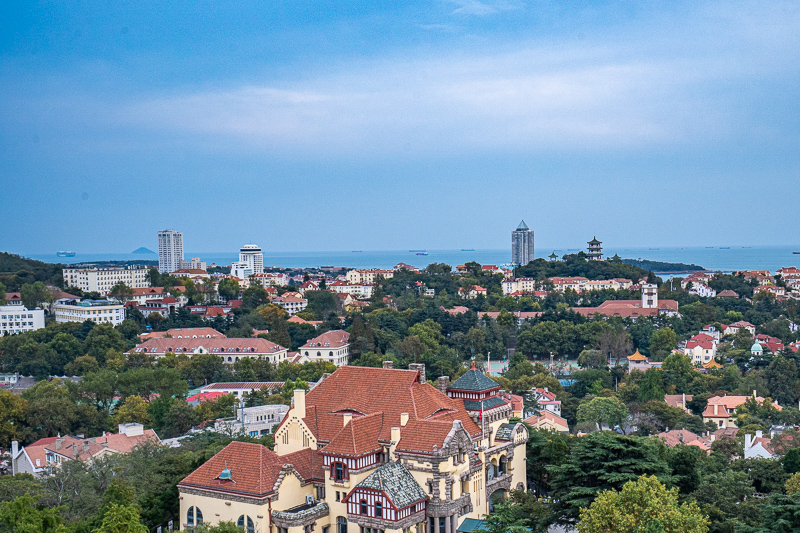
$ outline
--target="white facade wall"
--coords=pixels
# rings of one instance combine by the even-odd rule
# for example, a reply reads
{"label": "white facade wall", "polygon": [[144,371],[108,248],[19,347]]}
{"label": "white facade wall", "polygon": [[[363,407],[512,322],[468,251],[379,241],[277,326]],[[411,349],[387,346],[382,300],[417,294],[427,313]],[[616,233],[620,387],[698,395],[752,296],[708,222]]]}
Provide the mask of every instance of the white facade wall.
{"label": "white facade wall", "polygon": [[127,268],[63,268],[62,273],[66,285],[76,287],[86,292],[97,292],[104,297],[116,283],[122,282],[131,288],[145,288],[150,286],[147,277],[148,269],[143,267],[129,267]]}
{"label": "white facade wall", "polygon": [[82,302],[76,305],[70,304],[57,304],[53,306],[53,312],[56,322],[60,323],[69,322],[82,322],[89,320],[99,324],[109,323],[115,326],[119,325],[125,318],[125,310],[123,305],[119,304],[90,304]]}
{"label": "white facade wall", "polygon": [[184,260],[182,233],[174,230],[164,230],[158,232],[159,273],[170,273],[176,270],[183,268]]}
{"label": "white facade wall", "polygon": [[30,310],[21,305],[8,305],[6,306],[0,306],[0,335],[4,335],[20,333],[37,330],[45,327],[44,310],[40,309]]}

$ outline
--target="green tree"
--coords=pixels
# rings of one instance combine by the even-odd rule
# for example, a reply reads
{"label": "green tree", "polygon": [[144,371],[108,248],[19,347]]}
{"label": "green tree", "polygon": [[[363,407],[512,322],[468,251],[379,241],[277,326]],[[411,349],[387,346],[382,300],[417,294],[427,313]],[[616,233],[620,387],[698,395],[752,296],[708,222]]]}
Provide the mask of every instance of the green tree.
{"label": "green tree", "polygon": [[26,423],[27,429],[30,434],[30,440],[62,434],[70,434],[78,419],[78,411],[67,387],[58,378],[51,381],[41,381],[23,393],[22,397],[28,401],[28,408],[26,412]]}
{"label": "green tree", "polygon": [[639,385],[640,395],[641,402],[646,402],[654,400],[664,401],[663,375],[664,371],[654,368],[650,368],[645,373],[644,378]]}
{"label": "green tree", "polygon": [[553,495],[558,498],[557,513],[563,521],[572,522],[577,520],[579,509],[589,506],[599,492],[604,490],[621,488],[626,482],[635,480],[642,475],[654,475],[666,482],[671,478],[670,468],[663,458],[665,445],[658,440],[645,437],[622,436],[610,431],[594,432],[579,438],[572,444],[570,452],[561,464],[548,466],[549,482],[553,490]]}
{"label": "green tree", "polygon": [[580,520],[577,525],[579,533],[604,533],[612,531],[618,533],[642,533],[646,532],[673,533],[707,533],[709,522],[694,502],[678,504],[678,489],[668,489],[654,476],[642,476],[638,480],[625,483],[621,491],[611,490],[601,492],[589,507],[580,511]]}
{"label": "green tree", "polygon": [[93,531],[93,533],[148,533],[148,529],[145,525],[141,524],[139,510],[135,507],[131,505],[120,505],[116,503],[111,503],[103,519],[101,526]]}
{"label": "green tree", "polygon": [[133,298],[134,293],[133,289],[126,285],[124,282],[121,281],[117,283],[109,290],[108,295],[116,300],[121,303],[125,303]]}
{"label": "green tree", "polygon": [[[265,289],[257,284],[249,287],[242,292],[242,307],[247,310],[254,310],[260,306],[266,304],[269,300],[268,295]],[[220,293],[222,295],[221,290]]]}
{"label": "green tree", "polygon": [[674,353],[665,358],[661,368],[666,374],[666,382],[670,385],[675,385],[675,393],[685,393],[696,374],[695,369],[689,356],[681,353]]}
{"label": "green tree", "polygon": [[1,282],[0,283],[0,305],[5,305],[7,304],[6,293],[7,289],[5,285]]}
{"label": "green tree", "polygon": [[38,507],[34,498],[28,494],[7,502],[0,503],[0,530],[6,533],[67,533],[60,514],[60,508],[46,508]]}
{"label": "green tree", "polygon": [[226,301],[232,300],[237,298],[240,291],[240,287],[238,281],[229,278],[225,278],[220,281],[217,287],[217,291],[222,299]]}
{"label": "green tree", "polygon": [[798,396],[797,371],[797,366],[794,360],[785,358],[778,353],[773,359],[765,371],[765,375],[770,392],[771,397],[777,401],[782,405],[796,405]]}
{"label": "green tree", "polygon": [[550,512],[533,494],[518,490],[512,490],[508,499],[495,504],[490,514],[485,520],[484,525],[475,532],[483,533],[546,533],[553,520]]}
{"label": "green tree", "polygon": [[24,424],[28,403],[25,399],[6,390],[0,390],[0,446],[8,449],[12,441],[21,439],[24,428]]}
{"label": "green tree", "polygon": [[596,424],[598,429],[602,429],[606,425],[610,428],[617,426],[622,427],[630,414],[626,406],[616,398],[600,397],[596,397],[586,402],[582,402],[578,408],[577,418],[581,422],[592,422]]}
{"label": "green tree", "polygon": [[110,349],[122,352],[127,351],[127,343],[119,331],[109,324],[99,324],[92,328],[91,332],[87,336],[84,345],[86,354],[95,358],[102,366],[105,362],[106,355]]}
{"label": "green tree", "polygon": [[114,424],[120,424],[134,422],[139,423],[144,425],[148,425],[150,421],[147,409],[147,403],[139,396],[132,395],[126,398],[124,403],[117,409],[114,415]]}
{"label": "green tree", "polygon": [[20,290],[20,297],[24,306],[30,309],[34,309],[46,303],[47,304],[52,303],[54,298],[52,293],[44,283],[40,281],[37,281],[32,284],[23,284]]}
{"label": "green tree", "polygon": [[785,484],[785,491],[787,495],[793,495],[800,492],[800,472],[796,472],[789,477]]}
{"label": "green tree", "polygon": [[650,338],[649,348],[650,352],[650,358],[655,361],[664,361],[669,356],[673,349],[677,347],[677,336],[675,331],[669,327],[664,327],[653,332]]}

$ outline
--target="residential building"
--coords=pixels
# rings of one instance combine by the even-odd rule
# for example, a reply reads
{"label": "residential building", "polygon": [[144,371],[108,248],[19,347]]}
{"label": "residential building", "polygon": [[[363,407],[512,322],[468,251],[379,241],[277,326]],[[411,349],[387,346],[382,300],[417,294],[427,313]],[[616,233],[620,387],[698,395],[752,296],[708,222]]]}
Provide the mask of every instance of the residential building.
{"label": "residential building", "polygon": [[477,285],[466,288],[462,287],[459,287],[458,294],[462,298],[470,300],[477,299],[479,295],[486,297],[488,292],[487,289]]}
{"label": "residential building", "polygon": [[183,354],[190,358],[200,354],[212,354],[222,358],[223,362],[231,364],[245,358],[267,360],[276,365],[287,358],[287,349],[263,338],[150,338],[126,353],[144,353],[156,359],[163,357],[168,353]]}
{"label": "residential building", "polygon": [[713,277],[713,274],[709,272],[699,271],[700,272],[695,272],[687,276],[681,280],[681,288],[686,290],[690,283],[693,286],[699,284],[706,285],[710,282]]}
{"label": "residential building", "polygon": [[526,423],[535,429],[541,429],[565,433],[569,433],[568,421],[559,415],[547,410],[542,410],[539,415],[533,415],[524,420]]}
{"label": "residential building", "polygon": [[516,293],[527,294],[534,294],[538,287],[538,282],[532,278],[510,278],[505,280],[501,283],[503,295],[506,296]]}
{"label": "residential building", "polygon": [[759,458],[766,459],[778,459],[780,456],[775,451],[771,443],[771,438],[763,436],[763,432],[758,430],[753,434],[748,433],[744,435],[744,459],[755,459]]}
{"label": "residential building", "polygon": [[300,297],[297,295],[293,295],[286,293],[282,296],[275,297],[270,299],[271,303],[278,305],[284,309],[291,317],[302,311],[308,306],[308,300]]}
{"label": "residential building", "polygon": [[311,361],[328,361],[338,366],[344,366],[349,364],[349,333],[342,330],[332,330],[309,340],[305,344],[299,348],[299,352]]}
{"label": "residential building", "polygon": [[686,403],[692,401],[693,395],[682,394],[678,394],[672,395],[667,394],[665,397],[665,401],[669,406],[679,408],[689,413],[689,409]]}
{"label": "residential building", "polygon": [[163,230],[158,232],[158,245],[159,265],[158,270],[162,273],[171,273],[183,267],[184,260],[183,241],[182,233],[174,230]]}
{"label": "residential building", "polygon": [[185,268],[189,269],[207,271],[207,263],[203,261],[198,257],[193,257],[188,261],[183,261],[180,268]]}
{"label": "residential building", "polygon": [[44,310],[39,308],[32,310],[27,309],[24,305],[6,305],[0,307],[0,336],[20,333],[37,330],[45,327],[45,323]]}
{"label": "residential building", "polygon": [[[496,492],[525,488],[525,446],[528,436],[523,423],[510,423],[510,407],[502,401],[495,406],[498,385],[485,376],[470,376],[458,386],[477,390],[448,389],[447,396],[426,382],[424,365],[408,370],[343,366],[309,392],[296,390],[292,406],[275,433],[275,452],[256,444],[233,442],[179,483],[181,530],[198,524],[198,516],[209,526],[229,520],[254,533],[303,532],[347,533],[352,531],[398,533],[455,533],[464,519],[482,517],[490,512],[492,497]],[[464,406],[479,401],[452,396],[457,393],[483,397],[483,417]]]}
{"label": "residential building", "polygon": [[337,293],[344,293],[349,294],[358,299],[368,299],[372,297],[374,286],[373,284],[352,283],[340,281],[336,281],[330,285],[330,290]]}
{"label": "residential building", "polygon": [[729,325],[720,325],[724,335],[735,335],[740,329],[744,328],[749,332],[751,336],[756,336],[756,329],[754,325],[748,322],[742,320],[733,323]]}
{"label": "residential building", "polygon": [[98,324],[110,324],[117,327],[125,318],[125,310],[124,305],[106,300],[94,300],[86,299],[81,301],[74,301],[53,305],[53,314],[57,323],[72,322],[82,322],[89,320]]}
{"label": "residential building", "polygon": [[705,451],[710,453],[710,445],[713,439],[709,439],[684,429],[672,430],[657,434],[657,437],[661,438],[667,446],[673,447],[678,445],[695,446],[700,448]]}
{"label": "residential building", "polygon": [[280,423],[289,410],[289,406],[280,404],[274,405],[266,405],[251,407],[237,407],[237,417],[226,419],[219,419],[215,421],[214,427],[215,431],[229,435],[242,434],[257,437],[272,433],[273,427]]}
{"label": "residential building", "polygon": [[169,297],[173,297],[173,293],[178,295],[176,299],[181,307],[188,303],[188,299],[183,294],[186,290],[185,286],[180,285],[166,291],[163,287],[134,288],[131,298],[127,303],[134,303],[137,305],[144,305],[146,301],[159,300]]}
{"label": "residential building", "polygon": [[[729,396],[715,396],[708,399],[707,405],[702,415],[704,422],[713,422],[720,428],[732,428],[737,427],[736,422],[736,415],[735,411],[737,407],[745,402],[751,396]],[[753,397],[759,403],[763,402],[764,398],[756,395],[756,391],[753,391]],[[772,402],[776,409],[782,410],[782,407],[776,402]]]}
{"label": "residential building", "polygon": [[590,261],[597,261],[602,260],[602,242],[593,237],[593,239],[587,243],[588,245],[587,259]]}
{"label": "residential building", "polygon": [[373,285],[381,279],[389,279],[394,277],[394,270],[380,269],[368,269],[366,270],[351,270],[347,272],[346,279],[348,283],[357,284],[366,284]]}
{"label": "residential building", "polygon": [[24,473],[31,474],[37,477],[49,476],[53,469],[65,462],[73,460],[86,461],[96,460],[108,454],[121,453],[129,453],[139,446],[148,443],[160,444],[160,440],[152,429],[145,430],[141,423],[127,423],[118,425],[118,434],[106,433],[99,437],[85,438],[69,436],[44,438],[20,449],[16,440],[12,442],[12,474]]}
{"label": "residential building", "polygon": [[716,357],[717,342],[715,338],[704,333],[699,333],[688,340],[682,351],[692,359],[692,363],[696,365],[701,365],[710,361]]}
{"label": "residential building", "polygon": [[516,229],[512,233],[512,239],[511,262],[516,265],[526,265],[535,259],[534,252],[534,232],[526,224],[523,219]]}
{"label": "residential building", "polygon": [[716,297],[717,293],[714,289],[706,285],[701,283],[697,283],[692,285],[688,292],[699,296],[709,298]]}
{"label": "residential building", "polygon": [[151,286],[147,277],[148,267],[108,267],[104,268],[94,267],[68,268],[61,269],[65,285],[78,288],[85,292],[96,292],[105,297],[111,289],[118,283],[123,283],[134,290]]}
{"label": "residential building", "polygon": [[182,267],[172,272],[173,275],[179,277],[186,277],[192,279],[195,283],[202,282],[203,280],[211,278],[211,275],[205,270],[201,269],[197,269],[185,267]]}
{"label": "residential building", "polygon": [[717,294],[716,298],[732,298],[737,299],[739,298],[739,294],[734,291],[729,289],[725,289]]}
{"label": "residential building", "polygon": [[532,388],[530,393],[542,409],[553,413],[559,416],[561,415],[561,401],[556,399],[556,394],[548,390],[545,386],[544,388]]}

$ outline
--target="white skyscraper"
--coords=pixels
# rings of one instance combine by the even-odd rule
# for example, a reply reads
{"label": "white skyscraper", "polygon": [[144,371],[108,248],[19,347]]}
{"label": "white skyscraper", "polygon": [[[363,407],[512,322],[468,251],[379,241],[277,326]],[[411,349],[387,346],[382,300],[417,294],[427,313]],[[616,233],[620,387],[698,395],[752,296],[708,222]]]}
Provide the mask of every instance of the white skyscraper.
{"label": "white skyscraper", "polygon": [[183,260],[184,256],[183,247],[182,233],[174,230],[164,230],[158,232],[159,273],[171,273],[183,267]]}
{"label": "white skyscraper", "polygon": [[231,264],[231,274],[241,279],[245,279],[252,274],[263,273],[263,256],[262,251],[259,246],[251,244],[243,246],[240,250],[239,261]]}
{"label": "white skyscraper", "polygon": [[512,231],[512,263],[519,265],[525,265],[534,260],[534,233],[522,220],[516,230]]}

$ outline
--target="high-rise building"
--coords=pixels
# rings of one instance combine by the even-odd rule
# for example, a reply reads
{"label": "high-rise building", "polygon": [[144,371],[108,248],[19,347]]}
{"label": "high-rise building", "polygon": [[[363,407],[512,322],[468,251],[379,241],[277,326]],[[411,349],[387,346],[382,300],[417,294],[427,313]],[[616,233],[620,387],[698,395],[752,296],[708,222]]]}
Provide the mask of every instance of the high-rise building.
{"label": "high-rise building", "polygon": [[240,249],[239,262],[234,262],[231,266],[231,274],[241,279],[245,279],[253,274],[259,274],[263,273],[263,256],[262,251],[258,245],[249,244],[244,246]]}
{"label": "high-rise building", "polygon": [[512,263],[518,265],[525,265],[534,260],[534,232],[530,230],[523,219],[516,229],[512,233]]}
{"label": "high-rise building", "polygon": [[174,230],[164,230],[158,232],[159,273],[170,273],[183,267],[184,259],[182,233]]}

